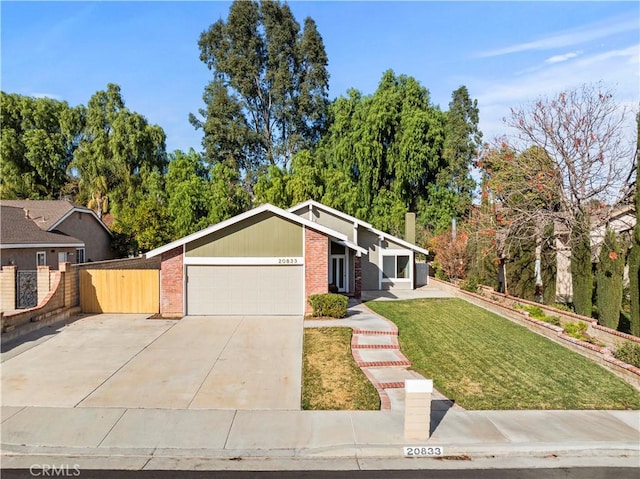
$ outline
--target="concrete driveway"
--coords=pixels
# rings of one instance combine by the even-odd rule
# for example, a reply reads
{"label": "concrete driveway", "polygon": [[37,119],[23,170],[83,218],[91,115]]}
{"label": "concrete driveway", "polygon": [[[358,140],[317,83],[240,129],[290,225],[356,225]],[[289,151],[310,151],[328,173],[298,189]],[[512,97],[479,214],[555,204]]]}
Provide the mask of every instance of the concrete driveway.
{"label": "concrete driveway", "polygon": [[4,361],[2,365],[2,406],[84,407],[158,408],[181,409],[266,409],[299,410],[301,398],[302,341],[302,317],[265,317],[245,316],[220,317],[190,316],[178,321],[145,319],[146,315],[125,315],[104,314],[84,318],[66,327],[49,339]]}

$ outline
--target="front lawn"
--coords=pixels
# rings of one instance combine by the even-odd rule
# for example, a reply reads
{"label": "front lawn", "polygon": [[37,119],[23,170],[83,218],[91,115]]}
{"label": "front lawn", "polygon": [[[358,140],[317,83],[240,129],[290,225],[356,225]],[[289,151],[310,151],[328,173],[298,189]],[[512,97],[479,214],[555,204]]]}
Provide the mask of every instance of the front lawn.
{"label": "front lawn", "polygon": [[302,399],[302,408],[306,410],[376,410],[380,408],[379,394],[357,365],[352,356],[350,344],[352,332],[350,328],[337,327],[327,328],[304,328]]}
{"label": "front lawn", "polygon": [[595,363],[519,325],[460,299],[422,299],[405,301],[371,301],[366,305],[379,314],[393,321],[399,327],[399,340],[402,352],[412,363],[413,368],[427,378],[432,378],[437,389],[466,409],[640,409],[640,393],[631,386]]}

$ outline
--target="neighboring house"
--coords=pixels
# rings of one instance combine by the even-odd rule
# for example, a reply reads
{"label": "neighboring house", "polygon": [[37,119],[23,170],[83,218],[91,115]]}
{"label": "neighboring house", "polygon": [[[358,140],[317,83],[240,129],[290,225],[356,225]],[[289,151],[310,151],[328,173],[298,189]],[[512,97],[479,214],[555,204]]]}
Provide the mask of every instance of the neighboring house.
{"label": "neighboring house", "polygon": [[111,259],[115,257],[111,247],[112,233],[91,209],[75,206],[72,202],[61,200],[1,200],[0,205],[0,249],[2,266],[15,265],[20,270],[33,270],[40,265],[47,265],[57,270],[61,262],[79,263]]}
{"label": "neighboring house", "polygon": [[426,250],[374,228],[368,223],[313,201],[308,201],[287,210],[266,204],[146,253],[147,258],[161,256],[160,287],[160,313],[166,315],[239,315],[244,314],[299,315],[309,311],[308,296],[333,290],[359,297],[362,290],[411,289],[415,287],[415,253],[428,254]]}
{"label": "neighboring house", "polygon": [[[611,213],[606,215],[606,221],[601,218],[600,215],[594,214],[591,219],[592,227],[590,238],[592,254],[592,261],[596,264],[603,243],[607,227],[614,231],[623,238],[628,239],[632,233],[634,227],[636,223],[635,204],[628,204],[620,207]],[[556,239],[557,262],[556,285],[556,293],[558,300],[562,301],[571,302],[573,294],[571,268],[571,250],[568,239],[568,232],[564,235],[559,235]],[[628,281],[628,267],[625,267],[625,281]]]}

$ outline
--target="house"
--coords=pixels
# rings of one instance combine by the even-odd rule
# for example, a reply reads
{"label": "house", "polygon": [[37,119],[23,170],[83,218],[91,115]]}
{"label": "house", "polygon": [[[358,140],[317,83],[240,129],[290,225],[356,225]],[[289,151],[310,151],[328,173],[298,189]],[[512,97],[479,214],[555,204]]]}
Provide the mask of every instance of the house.
{"label": "house", "polygon": [[[612,211],[607,211],[605,215],[598,211],[592,215],[591,220],[592,227],[590,237],[593,263],[597,263],[599,254],[603,244],[607,228],[611,229],[628,243],[636,223],[636,212],[634,203],[629,203],[620,206]],[[569,241],[569,232],[558,235],[555,241],[555,246],[557,253],[556,294],[559,301],[572,302],[573,293],[571,267],[571,247]],[[625,266],[624,278],[626,284],[628,280],[628,266]],[[560,229],[557,224],[556,229]]]}
{"label": "house", "polygon": [[35,270],[37,266],[47,265],[54,269],[58,269],[60,263],[65,262],[79,263],[111,259],[115,257],[111,248],[112,234],[103,222],[89,208],[79,207],[68,201],[62,200],[1,200],[0,205],[0,253],[2,266],[15,265],[18,270]]}
{"label": "house", "polygon": [[359,297],[362,290],[382,290],[396,288],[414,289],[415,285],[415,253],[426,255],[429,251],[376,229],[372,225],[314,201],[308,201],[287,210],[266,204],[146,253],[147,258],[161,256],[160,287],[160,312],[164,315],[249,315],[253,314],[276,315],[300,315],[310,311],[308,297],[313,294],[326,293],[332,290]]}

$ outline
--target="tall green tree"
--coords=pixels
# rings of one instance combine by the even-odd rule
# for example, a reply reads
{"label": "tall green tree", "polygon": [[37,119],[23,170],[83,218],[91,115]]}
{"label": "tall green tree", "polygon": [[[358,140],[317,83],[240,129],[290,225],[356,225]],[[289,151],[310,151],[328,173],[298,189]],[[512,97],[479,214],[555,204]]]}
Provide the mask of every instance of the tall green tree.
{"label": "tall green tree", "polygon": [[471,177],[471,169],[479,148],[481,147],[482,135],[478,127],[479,119],[479,112],[477,101],[471,99],[467,87],[463,85],[452,93],[452,97],[445,119],[445,133],[443,157],[446,165],[438,172],[436,181],[430,184],[427,200],[422,209],[423,223],[430,225],[434,230],[439,231],[450,227],[452,218],[464,218],[467,214],[472,203],[473,192],[476,186],[475,180]]}
{"label": "tall green tree", "polygon": [[572,276],[573,305],[576,313],[584,316],[591,317],[593,306],[592,300],[593,292],[593,281],[592,260],[590,238],[591,224],[588,217],[581,215],[577,219],[571,231],[570,239],[571,243],[571,256],[570,269]]}
{"label": "tall green tree", "polygon": [[0,198],[11,198],[52,199],[64,195],[66,186],[69,181],[66,169],[72,160],[84,122],[84,107],[72,108],[65,102],[47,98],[36,98],[0,92],[0,101],[2,139],[0,146]]}
{"label": "tall green tree", "polygon": [[165,134],[161,127],[149,124],[143,116],[126,108],[118,85],[108,83],[107,90],[95,93],[89,101],[86,113],[86,121],[78,147],[75,151],[70,171],[79,178],[79,193],[76,200],[91,207],[100,217],[106,210],[109,197],[117,207],[124,204],[140,182],[140,172],[144,169],[151,171],[155,169],[163,172],[166,167]]}
{"label": "tall green tree", "polygon": [[167,212],[170,219],[170,232],[172,239],[177,239],[195,232],[207,226],[210,209],[209,186],[208,171],[202,160],[201,155],[191,149],[186,153],[178,150],[170,154],[168,169],[165,181],[167,197]]}
{"label": "tall green tree", "polygon": [[236,0],[231,6],[227,20],[219,20],[200,36],[200,58],[213,72],[213,82],[206,88],[204,98],[207,107],[199,111],[201,118],[191,115],[191,123],[204,131],[205,160],[211,164],[224,161],[244,174],[248,183],[255,181],[255,171],[270,165],[278,165],[286,170],[295,152],[313,145],[325,129],[328,85],[327,58],[322,39],[312,18],[306,18],[302,32],[287,3],[267,0],[261,2]]}
{"label": "tall green tree", "polygon": [[599,256],[596,277],[596,293],[599,319],[599,323],[613,329],[617,329],[622,305],[623,293],[623,278],[625,263],[625,248],[613,230],[607,228]]}

